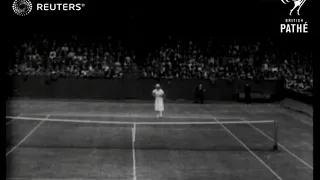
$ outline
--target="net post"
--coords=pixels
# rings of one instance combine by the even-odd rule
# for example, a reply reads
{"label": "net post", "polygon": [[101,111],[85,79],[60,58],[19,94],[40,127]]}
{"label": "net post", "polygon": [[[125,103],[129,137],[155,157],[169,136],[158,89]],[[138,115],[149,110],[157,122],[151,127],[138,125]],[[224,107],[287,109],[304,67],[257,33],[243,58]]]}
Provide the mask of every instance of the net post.
{"label": "net post", "polygon": [[273,150],[276,151],[278,150],[278,123],[275,119],[274,124],[274,141]]}

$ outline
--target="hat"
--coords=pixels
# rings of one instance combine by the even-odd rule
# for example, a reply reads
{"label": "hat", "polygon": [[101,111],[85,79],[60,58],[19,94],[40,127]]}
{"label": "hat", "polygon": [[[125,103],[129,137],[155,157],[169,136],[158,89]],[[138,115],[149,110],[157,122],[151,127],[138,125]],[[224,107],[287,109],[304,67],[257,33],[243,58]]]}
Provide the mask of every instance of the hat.
{"label": "hat", "polygon": [[160,88],[160,84],[156,84],[155,86],[156,88]]}

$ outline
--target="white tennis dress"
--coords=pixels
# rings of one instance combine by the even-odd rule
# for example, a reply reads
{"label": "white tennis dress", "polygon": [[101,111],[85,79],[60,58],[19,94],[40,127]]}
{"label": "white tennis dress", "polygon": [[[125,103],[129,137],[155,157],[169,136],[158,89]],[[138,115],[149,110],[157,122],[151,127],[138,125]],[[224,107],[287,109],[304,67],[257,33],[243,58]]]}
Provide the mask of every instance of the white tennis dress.
{"label": "white tennis dress", "polygon": [[164,91],[162,89],[156,90],[158,89],[154,89],[152,92],[154,95],[155,93],[155,111],[164,111],[164,106],[163,99]]}

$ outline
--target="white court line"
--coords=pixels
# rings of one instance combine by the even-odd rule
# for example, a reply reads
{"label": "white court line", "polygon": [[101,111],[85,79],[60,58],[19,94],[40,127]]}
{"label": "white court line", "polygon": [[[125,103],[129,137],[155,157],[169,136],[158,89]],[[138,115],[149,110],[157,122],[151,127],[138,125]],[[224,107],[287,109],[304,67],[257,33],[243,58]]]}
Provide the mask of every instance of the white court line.
{"label": "white court line", "polygon": [[[62,113],[64,114],[58,113],[54,113],[50,112],[51,117],[52,116],[71,117],[69,116],[80,117],[92,117],[111,118],[150,118],[154,119],[155,117],[154,115],[150,115],[146,114],[145,115],[139,114],[131,114],[129,115],[128,113],[124,114],[112,114],[114,115],[106,114],[101,114],[93,112],[87,113]],[[211,121],[212,120],[212,116],[209,114],[200,114],[202,115],[184,116],[179,115],[177,116],[167,116],[164,118],[171,119],[207,119]],[[243,116],[216,116],[216,118],[223,119],[233,119],[246,118]],[[42,113],[26,114],[24,113],[25,116],[43,116],[48,114]]]}
{"label": "white court line", "polygon": [[12,152],[20,145],[35,131],[44,121],[50,117],[50,115],[47,115],[46,118],[45,118],[39,123],[38,124],[38,125],[31,130],[20,142],[9,151],[6,153],[6,157]]}
{"label": "white court line", "polygon": [[[300,118],[298,118],[284,111],[287,109],[283,109],[279,110],[275,108],[273,108],[274,110],[282,114],[284,114],[291,117],[292,118],[297,120],[303,123],[313,127],[313,123],[302,119]],[[305,114],[304,116],[306,116]]]}
{"label": "white court line", "polygon": [[136,164],[135,149],[135,144],[136,128],[136,124],[132,124],[134,125],[132,129],[132,149],[133,165],[133,180],[134,180],[138,179],[136,177]]}
{"label": "white court line", "polygon": [[147,125],[191,125],[193,124],[198,125],[205,124],[203,125],[210,124],[242,124],[253,123],[255,124],[274,123],[274,120],[270,120],[250,121],[227,121],[219,122],[207,121],[180,122],[143,122],[123,121],[106,121],[86,120],[66,119],[55,119],[41,118],[21,117],[6,116],[6,118],[16,118],[17,120],[36,121],[42,121],[44,120],[48,122],[67,122],[84,123],[88,123],[107,124],[117,124],[132,125],[136,124]]}
{"label": "white court line", "polygon": [[[16,118],[12,118],[9,122],[6,123],[6,126],[10,124],[11,123],[16,120]],[[16,117],[19,117],[23,115],[24,114],[20,114]]]}
{"label": "white court line", "polygon": [[[302,123],[310,126],[313,127],[313,123],[309,121],[301,119],[302,118],[298,118],[284,111],[287,109],[283,109],[284,108],[280,107],[281,109],[277,109],[276,107],[272,107],[272,110],[276,111],[278,113],[283,114],[289,116],[294,119],[300,121]],[[249,111],[247,110],[249,109],[243,108],[242,107],[243,110],[250,114],[253,114]],[[258,109],[260,108],[255,108]]]}
{"label": "white court line", "polygon": [[[288,149],[283,145],[280,143],[278,143],[279,148],[280,147],[292,156],[296,158],[299,161],[308,167],[312,170],[313,170],[313,166],[309,164],[295,154]],[[263,135],[269,139],[269,140],[273,141],[275,140],[266,134],[261,130],[255,126],[249,123],[247,124],[249,125]],[[280,113],[285,114],[287,113],[285,113],[279,112],[277,109],[273,109]],[[244,122],[249,122],[242,119],[238,118]],[[292,117],[294,117],[288,114],[286,114]],[[246,111],[250,113],[249,111],[245,110]],[[300,121],[298,118],[294,118],[297,119]],[[310,125],[313,126],[313,125],[314,124]]]}
{"label": "white court line", "polygon": [[82,178],[78,179],[80,178],[75,179],[77,178],[59,178],[61,179],[53,178],[6,178],[6,180],[99,180],[95,178],[95,179]]}
{"label": "white court line", "polygon": [[232,136],[242,145],[245,149],[259,161],[275,176],[276,176],[278,180],[284,180],[272,169],[260,158],[253,152],[251,151],[249,147],[247,147],[245,143],[244,143],[234,134],[226,127],[222,124],[221,124],[219,120],[214,117],[213,118],[216,122],[220,123],[221,126]]}
{"label": "white court line", "polygon": [[[55,116],[68,117],[72,116],[77,117],[104,117],[109,118],[107,117],[114,118],[155,118],[155,116],[150,114],[139,114],[129,113],[121,114],[117,113],[113,114],[102,114],[91,112],[93,114],[87,113],[64,113],[62,114],[58,113],[54,113],[50,112],[51,116]],[[169,117],[166,116],[166,118],[173,119],[199,119],[199,117],[201,118],[210,120],[211,119],[211,115],[207,114],[196,114],[192,116],[188,115],[182,116],[181,115],[175,116],[174,115]],[[47,115],[44,113],[36,113],[34,114],[23,114],[26,115],[30,116],[35,115]]]}
{"label": "white court line", "polygon": [[[302,163],[308,167],[313,170],[313,166],[309,164],[289,150],[283,145],[279,143],[278,142],[278,146],[279,146],[283,149],[288,153],[294,157]],[[249,123],[247,124],[249,125],[257,131],[269,139],[269,140],[273,141],[275,140],[266,134],[261,130],[255,126]],[[249,122],[247,121],[246,121],[242,119],[240,119],[244,122]]]}

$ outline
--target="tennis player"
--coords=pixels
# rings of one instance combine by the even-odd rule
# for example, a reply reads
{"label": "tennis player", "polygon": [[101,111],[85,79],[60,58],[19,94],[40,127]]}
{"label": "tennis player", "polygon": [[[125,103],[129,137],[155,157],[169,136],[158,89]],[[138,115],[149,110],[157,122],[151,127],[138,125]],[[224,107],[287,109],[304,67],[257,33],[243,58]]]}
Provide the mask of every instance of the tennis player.
{"label": "tennis player", "polygon": [[158,112],[156,117],[158,117],[156,118],[162,117],[162,114],[164,110],[164,104],[163,99],[165,94],[164,93],[164,92],[161,88],[159,84],[156,84],[155,88],[152,92],[152,94],[155,98],[155,111]]}

